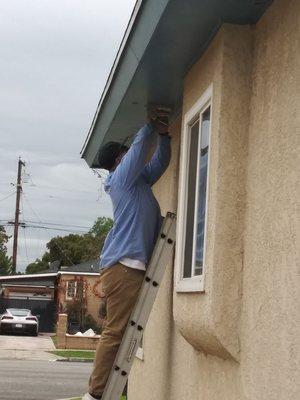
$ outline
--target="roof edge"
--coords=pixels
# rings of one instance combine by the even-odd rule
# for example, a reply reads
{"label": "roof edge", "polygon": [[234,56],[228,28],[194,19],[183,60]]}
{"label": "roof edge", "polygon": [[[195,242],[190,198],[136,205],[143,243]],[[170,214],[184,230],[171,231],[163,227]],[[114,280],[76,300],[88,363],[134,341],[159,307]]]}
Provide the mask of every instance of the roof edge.
{"label": "roof edge", "polygon": [[49,277],[53,277],[57,276],[57,273],[48,273],[44,274],[32,274],[16,275],[0,276],[0,281],[3,279],[19,279],[32,278]]}
{"label": "roof edge", "polygon": [[79,275],[94,276],[98,276],[99,274],[99,272],[79,272],[73,271],[75,272],[69,271],[58,271],[57,275],[59,276],[60,275]]}
{"label": "roof edge", "polygon": [[25,279],[30,278],[28,279],[36,278],[55,277],[59,276],[60,275],[81,275],[94,276],[99,275],[99,272],[81,272],[73,271],[75,272],[69,271],[59,271],[55,273],[37,274],[32,274],[16,275],[0,276],[0,282],[3,280],[10,280]]}
{"label": "roof edge", "polygon": [[136,0],[136,2],[129,21],[122,39],[115,58],[108,77],[100,98],[98,105],[89,130],[80,153],[82,158],[84,158],[84,155],[95,126],[97,118],[102,108],[107,97],[107,95],[111,87],[112,82],[119,67],[121,59],[125,51],[128,41],[130,35],[135,24],[137,20],[138,15],[141,8],[144,0]]}

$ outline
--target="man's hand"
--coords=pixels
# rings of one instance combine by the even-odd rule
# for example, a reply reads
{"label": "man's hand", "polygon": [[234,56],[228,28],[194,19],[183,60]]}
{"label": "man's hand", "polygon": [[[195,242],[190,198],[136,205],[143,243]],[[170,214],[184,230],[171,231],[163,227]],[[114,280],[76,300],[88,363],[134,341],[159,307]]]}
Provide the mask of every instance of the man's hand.
{"label": "man's hand", "polygon": [[155,129],[156,129],[159,135],[165,136],[169,135],[169,127],[167,123],[164,122],[166,121],[162,121],[158,118],[154,121]]}
{"label": "man's hand", "polygon": [[169,129],[168,116],[170,113],[171,109],[167,107],[155,105],[151,105],[148,109],[148,116],[149,120],[154,126],[157,131],[160,135],[168,135],[169,133]]}

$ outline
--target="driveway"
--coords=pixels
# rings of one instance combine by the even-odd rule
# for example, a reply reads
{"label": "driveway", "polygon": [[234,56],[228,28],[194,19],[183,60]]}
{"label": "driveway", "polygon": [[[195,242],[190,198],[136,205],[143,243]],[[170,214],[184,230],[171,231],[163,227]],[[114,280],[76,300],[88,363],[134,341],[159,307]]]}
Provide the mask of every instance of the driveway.
{"label": "driveway", "polygon": [[47,352],[49,350],[54,350],[55,347],[50,336],[48,335],[40,335],[37,337],[21,336],[9,335],[0,335],[0,359],[17,359],[40,360],[52,360],[60,357],[54,355]]}

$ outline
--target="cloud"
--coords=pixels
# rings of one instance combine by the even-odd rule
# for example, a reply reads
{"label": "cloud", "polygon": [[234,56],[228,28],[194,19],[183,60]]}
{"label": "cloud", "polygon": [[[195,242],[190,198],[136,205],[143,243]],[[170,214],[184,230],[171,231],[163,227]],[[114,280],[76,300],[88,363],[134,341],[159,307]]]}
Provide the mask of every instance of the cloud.
{"label": "cloud", "polygon": [[[10,183],[15,183],[19,155],[26,163],[26,170],[32,177],[24,186],[24,192],[21,219],[90,226],[99,215],[112,216],[112,210],[109,198],[104,192],[100,181],[80,158],[79,153],[95,112],[100,96],[135,2],[134,0],[113,0],[109,2],[96,0],[39,0],[12,0],[1,3],[0,28],[1,62],[0,67],[0,144],[0,200],[7,194],[16,190]],[[22,270],[27,264],[27,256],[31,262],[45,251],[45,244],[51,237],[63,233],[33,230],[28,228],[25,233],[27,237],[27,255],[25,251],[24,229],[20,231],[19,266]],[[0,201],[0,220],[12,220],[14,216],[15,196]]]}

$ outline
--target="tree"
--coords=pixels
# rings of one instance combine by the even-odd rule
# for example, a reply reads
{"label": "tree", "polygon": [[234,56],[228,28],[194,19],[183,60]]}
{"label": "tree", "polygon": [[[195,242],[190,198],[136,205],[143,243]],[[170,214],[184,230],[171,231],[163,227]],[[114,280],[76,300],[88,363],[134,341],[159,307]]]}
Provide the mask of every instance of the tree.
{"label": "tree", "polygon": [[49,268],[50,256],[49,252],[45,252],[41,259],[39,259],[37,258],[34,262],[29,264],[26,268],[26,273],[28,274],[32,274],[39,273],[39,272],[47,270]]}
{"label": "tree", "polygon": [[49,251],[50,257],[50,262],[60,260],[61,265],[68,266],[88,261],[96,258],[99,256],[99,252],[102,247],[104,240],[102,237],[92,235],[88,233],[83,235],[72,234],[62,237],[58,236],[50,240],[46,245]]}
{"label": "tree", "polygon": [[60,261],[60,265],[69,266],[92,260],[98,258],[104,243],[106,237],[113,224],[112,218],[103,217],[99,217],[95,222],[93,226],[87,234],[80,235],[78,234],[70,234],[66,236],[58,236],[52,239],[46,244],[47,250],[44,254],[41,259],[36,259],[36,261],[28,265],[26,269],[26,273],[36,273],[47,270],[49,267],[49,263],[56,261]]}
{"label": "tree", "polygon": [[4,227],[0,225],[0,275],[7,275],[11,273],[12,261],[11,256],[10,258],[7,254],[7,243],[9,239],[9,237],[6,232]]}
{"label": "tree", "polygon": [[95,222],[93,226],[90,230],[89,233],[95,235],[95,236],[99,236],[106,237],[113,225],[113,221],[111,218],[105,217],[99,217]]}

